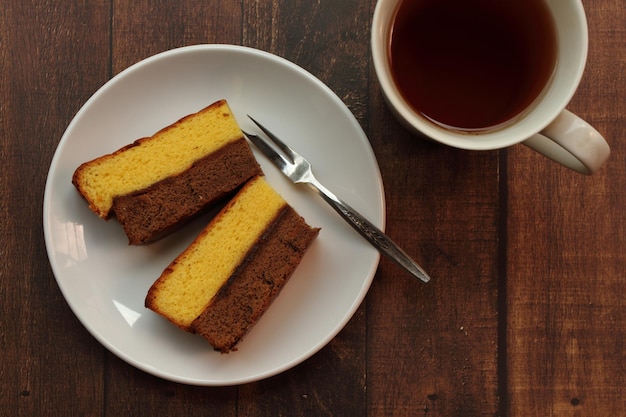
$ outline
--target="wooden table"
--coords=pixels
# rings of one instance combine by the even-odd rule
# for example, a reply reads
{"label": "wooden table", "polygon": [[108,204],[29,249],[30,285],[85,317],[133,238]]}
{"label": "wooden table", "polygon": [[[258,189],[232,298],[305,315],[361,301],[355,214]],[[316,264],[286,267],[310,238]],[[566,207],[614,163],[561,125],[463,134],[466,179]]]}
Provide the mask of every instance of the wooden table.
{"label": "wooden table", "polygon": [[[153,415],[228,416],[617,416],[626,413],[626,302],[623,297],[626,280],[626,180],[624,130],[626,122],[626,10],[621,0],[585,0],[591,37],[588,64],[581,86],[569,107],[596,126],[612,145],[612,157],[596,176],[586,177],[562,168],[522,146],[491,152],[460,151],[417,140],[398,125],[384,104],[371,64],[369,38],[375,0],[267,1],[159,1],[147,0],[39,1],[5,0],[0,7],[0,155],[2,162],[0,189],[0,259],[0,415],[15,416],[122,416]],[[134,368],[104,349],[79,322],[63,299],[50,268],[43,239],[42,216],[43,189],[51,159],[65,128],[82,105],[106,81],[136,61],[169,49],[198,43],[230,43],[254,47],[282,56],[307,69],[334,90],[354,113],[370,139],[383,176],[387,201],[387,233],[417,258],[434,277],[428,285],[416,281],[386,259],[382,261],[367,297],[345,329],[315,356],[285,373],[256,383],[220,388],[188,386],[162,380]]]}

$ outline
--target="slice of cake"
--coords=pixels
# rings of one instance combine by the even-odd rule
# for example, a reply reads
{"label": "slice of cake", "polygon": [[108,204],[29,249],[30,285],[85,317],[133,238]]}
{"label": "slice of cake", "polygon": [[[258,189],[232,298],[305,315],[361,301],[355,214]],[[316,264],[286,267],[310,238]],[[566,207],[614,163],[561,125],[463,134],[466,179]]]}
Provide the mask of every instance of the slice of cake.
{"label": "slice of cake", "polygon": [[296,268],[320,229],[307,226],[304,220],[260,175],[248,182],[199,235],[163,272],[150,289],[145,300],[145,306],[163,316],[182,329],[199,334],[206,338],[215,350],[226,353],[232,350],[239,341],[257,321],[277,295]]}
{"label": "slice of cake", "polygon": [[166,235],[228,196],[233,195],[246,181],[262,172],[226,101],[220,100],[196,113],[189,115],[166,127],[150,137],[140,139],[112,153],[82,164],[74,173],[72,181],[79,192],[87,201],[91,210],[101,217],[107,219],[115,216],[126,232],[130,244],[143,244],[152,242]]}

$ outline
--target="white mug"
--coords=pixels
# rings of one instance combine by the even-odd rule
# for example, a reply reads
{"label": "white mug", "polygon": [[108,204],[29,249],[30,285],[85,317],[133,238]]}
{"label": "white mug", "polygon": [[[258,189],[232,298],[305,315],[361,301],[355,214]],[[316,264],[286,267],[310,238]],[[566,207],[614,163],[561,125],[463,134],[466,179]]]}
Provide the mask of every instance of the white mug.
{"label": "white mug", "polygon": [[428,120],[413,109],[407,102],[396,86],[391,72],[389,58],[390,34],[399,5],[404,0],[378,0],[373,17],[371,40],[373,63],[386,102],[396,117],[411,131],[445,145],[468,150],[488,150],[504,148],[519,143],[526,145],[559,163],[583,174],[591,174],[599,170],[609,156],[611,150],[605,139],[588,123],[565,109],[575,92],[582,76],[587,59],[588,37],[585,13],[580,0],[544,0],[553,18],[557,40],[556,65],[551,79],[541,95],[526,111],[523,116],[501,127],[472,133],[448,129]]}

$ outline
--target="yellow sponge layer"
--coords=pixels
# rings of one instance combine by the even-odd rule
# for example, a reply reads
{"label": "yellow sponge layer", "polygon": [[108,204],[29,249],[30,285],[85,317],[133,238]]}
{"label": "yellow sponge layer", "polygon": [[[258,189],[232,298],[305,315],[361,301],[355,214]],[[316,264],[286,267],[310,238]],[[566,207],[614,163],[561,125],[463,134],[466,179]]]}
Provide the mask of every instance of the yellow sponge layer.
{"label": "yellow sponge layer", "polygon": [[247,183],[244,187],[200,234],[192,244],[169,265],[151,289],[147,305],[155,311],[168,318],[178,326],[188,331],[191,322],[201,314],[218,291],[225,283],[281,209],[286,203],[280,195],[261,177],[257,177]]}
{"label": "yellow sponge layer", "polygon": [[150,137],[140,139],[112,154],[106,155],[81,165],[75,172],[73,181],[81,193],[88,201],[92,210],[105,219],[109,216],[114,197],[128,194],[145,188],[159,181],[187,170],[197,160],[242,137],[242,133],[226,101],[221,100],[196,113],[189,115],[170,125]]}

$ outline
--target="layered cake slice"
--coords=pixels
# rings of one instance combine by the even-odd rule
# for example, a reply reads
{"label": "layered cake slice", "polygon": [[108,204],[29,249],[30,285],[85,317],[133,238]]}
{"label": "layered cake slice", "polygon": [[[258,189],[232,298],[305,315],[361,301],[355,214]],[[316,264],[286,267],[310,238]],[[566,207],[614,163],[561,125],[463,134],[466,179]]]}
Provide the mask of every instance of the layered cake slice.
{"label": "layered cake slice", "polygon": [[220,100],[194,114],[190,114],[147,138],[142,138],[110,154],[102,156],[79,166],[74,173],[72,181],[79,192],[87,201],[91,210],[104,219],[116,217],[133,245],[150,243],[166,235],[223,199],[234,194],[246,181],[262,172],[226,101]]}
{"label": "layered cake slice", "polygon": [[265,180],[261,175],[248,182],[198,236],[163,272],[149,290],[145,302],[146,307],[156,312],[184,330],[202,335],[217,350],[223,353],[230,352],[267,309],[297,267],[308,248],[318,234],[319,229],[310,227],[304,220]]}

